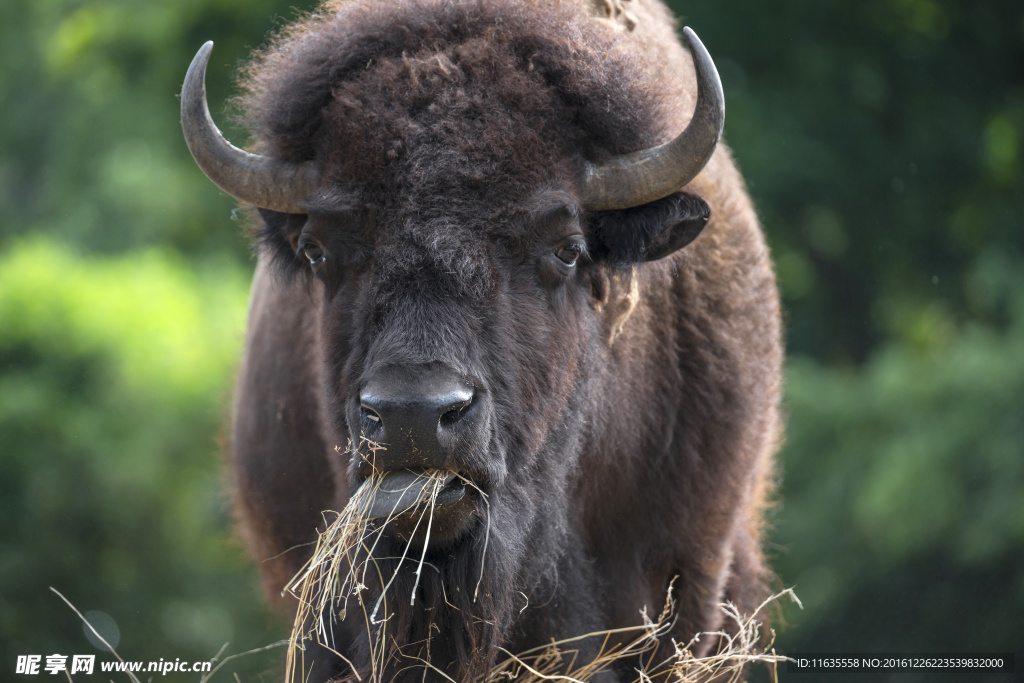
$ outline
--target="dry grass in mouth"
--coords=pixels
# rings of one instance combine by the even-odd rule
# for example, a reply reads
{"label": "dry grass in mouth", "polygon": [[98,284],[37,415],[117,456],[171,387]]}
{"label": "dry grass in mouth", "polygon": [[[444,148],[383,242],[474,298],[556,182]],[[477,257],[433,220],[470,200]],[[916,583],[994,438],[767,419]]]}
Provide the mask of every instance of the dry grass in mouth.
{"label": "dry grass in mouth", "polygon": [[[487,683],[559,681],[585,683],[619,660],[640,657],[643,664],[632,683],[693,683],[708,681],[735,683],[741,679],[744,665],[757,661],[769,665],[773,681],[777,680],[776,666],[787,658],[774,652],[774,630],[763,647],[760,616],[767,606],[785,596],[801,604],[790,588],[770,597],[751,614],[743,615],[730,602],[720,606],[732,633],[724,630],[699,634],[686,644],[671,641],[672,652],[658,652],[673,623],[674,606],[670,598],[656,621],[641,611],[643,625],[582,635],[516,654],[501,650],[506,656],[481,680],[458,683]],[[369,680],[379,681],[388,657],[383,639],[375,638],[372,628],[389,619],[388,593],[402,565],[411,559],[408,543],[390,579],[382,576],[373,555],[385,529],[398,514],[370,521],[365,514],[382,484],[382,473],[375,470],[353,495],[343,511],[320,533],[313,555],[285,589],[299,600],[287,653],[285,683],[305,683],[305,642],[314,640],[348,663],[357,680],[362,680],[356,667],[334,648],[333,625],[335,619],[344,619],[353,602],[362,610],[372,648]],[[415,572],[415,582],[408,604],[413,606],[431,534],[435,501],[451,475],[443,470],[424,470],[422,490],[415,506],[401,514],[418,515],[410,539],[423,527],[424,541]],[[604,639],[598,655],[592,661],[578,662],[577,643],[594,638]],[[701,639],[714,638],[719,646],[713,654],[697,658],[692,652]],[[366,589],[368,572],[375,572],[378,583],[384,587],[377,599],[370,599]],[[465,484],[475,488],[489,508],[486,495],[467,479],[460,477]],[[425,661],[423,665],[448,677]]]}
{"label": "dry grass in mouth", "polygon": [[[374,552],[387,526],[400,515],[418,515],[409,538],[413,538],[422,526],[424,530],[424,542],[415,571],[415,582],[408,603],[413,606],[431,535],[436,498],[450,479],[450,472],[428,468],[415,483],[423,486],[416,504],[410,509],[370,521],[365,514],[383,484],[383,473],[375,470],[357,490],[341,513],[320,533],[313,555],[285,589],[299,600],[289,644],[286,662],[286,683],[293,683],[296,672],[303,681],[305,641],[314,640],[346,661],[355,673],[357,668],[333,648],[333,623],[335,618],[344,619],[353,600],[363,612],[370,642],[373,643],[372,662],[373,680],[377,679],[376,672],[383,669],[386,655],[384,642],[377,642],[370,628],[389,619],[388,593],[403,564],[414,559],[409,557],[410,547],[408,543],[390,579],[380,575]],[[367,572],[376,572],[383,589],[375,601],[364,600]],[[486,495],[468,480],[460,476],[464,483],[476,489],[486,504]]]}

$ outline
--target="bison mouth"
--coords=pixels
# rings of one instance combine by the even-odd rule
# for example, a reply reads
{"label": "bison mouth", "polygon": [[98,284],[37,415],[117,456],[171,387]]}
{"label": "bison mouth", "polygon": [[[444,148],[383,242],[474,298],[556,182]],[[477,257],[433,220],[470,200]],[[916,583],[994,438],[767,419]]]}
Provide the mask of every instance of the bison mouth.
{"label": "bison mouth", "polygon": [[362,484],[356,497],[361,501],[360,516],[370,524],[415,545],[452,544],[470,531],[477,501],[483,494],[471,479],[455,471],[419,468],[408,468],[375,473]]}
{"label": "bison mouth", "polygon": [[367,479],[363,486],[372,486],[371,494],[367,498],[362,512],[365,518],[370,519],[395,518],[424,505],[432,505],[437,509],[456,503],[466,495],[466,483],[455,471],[431,470],[420,468],[387,471],[379,476],[373,476]]}

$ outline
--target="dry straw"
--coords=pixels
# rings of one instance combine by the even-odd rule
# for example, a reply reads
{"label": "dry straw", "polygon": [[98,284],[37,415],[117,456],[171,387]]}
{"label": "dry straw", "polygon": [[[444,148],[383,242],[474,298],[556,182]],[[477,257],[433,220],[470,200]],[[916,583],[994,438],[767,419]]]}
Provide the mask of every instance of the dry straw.
{"label": "dry straw", "polygon": [[[375,638],[372,628],[389,618],[389,590],[402,567],[416,558],[409,558],[410,548],[408,543],[391,576],[382,576],[374,554],[385,529],[400,514],[416,515],[416,519],[410,539],[423,528],[423,546],[416,565],[414,586],[408,601],[413,606],[431,535],[436,498],[451,478],[451,472],[429,469],[423,471],[417,481],[409,484],[410,491],[415,485],[420,497],[411,511],[395,510],[385,517],[370,521],[366,515],[382,485],[382,474],[375,470],[355,492],[344,509],[319,535],[313,555],[284,589],[297,598],[298,603],[286,660],[286,683],[294,683],[297,675],[303,679],[305,642],[314,640],[350,664],[356,678],[361,680],[356,668],[330,645],[334,640],[332,628],[335,618],[344,619],[353,604],[363,611],[369,642],[373,643],[371,667],[373,681],[379,680],[376,672],[383,670],[387,655],[384,639]],[[368,572],[374,572],[379,585],[385,587],[374,601],[364,600]],[[473,486],[472,482],[460,477],[465,484]],[[371,451],[380,447],[370,443]],[[486,504],[486,495],[479,493]]]}
{"label": "dry straw", "polygon": [[[352,496],[342,513],[325,513],[325,530],[320,533],[312,556],[285,589],[299,600],[287,652],[285,683],[305,683],[305,643],[314,640],[348,662],[356,680],[364,680],[355,666],[332,648],[334,619],[344,619],[353,602],[362,611],[371,648],[370,683],[381,683],[388,655],[383,638],[376,638],[372,629],[389,619],[388,593],[403,564],[413,561],[408,542],[390,578],[382,575],[374,553],[388,525],[402,514],[416,519],[410,539],[423,527],[423,544],[415,570],[415,580],[408,604],[413,606],[430,539],[436,499],[454,474],[440,470],[425,470],[396,496],[389,492],[396,505],[390,514],[371,520],[368,514],[385,478],[376,469]],[[540,683],[545,681],[588,682],[617,662],[630,658],[640,664],[631,683],[733,683],[740,680],[746,664],[757,662],[768,665],[773,681],[777,681],[777,665],[788,658],[774,653],[774,631],[762,638],[760,614],[772,603],[786,595],[802,607],[791,588],[767,598],[752,614],[744,615],[731,603],[720,604],[726,623],[721,631],[701,633],[685,644],[670,640],[671,651],[658,653],[673,625],[674,611],[670,585],[668,601],[655,621],[641,610],[641,625],[591,633],[558,641],[515,654],[502,649],[504,658],[479,680],[452,683]],[[588,661],[579,661],[578,643],[593,639],[602,639],[598,654]],[[199,682],[206,683],[227,661],[280,646],[284,642],[222,659],[223,649],[212,661],[220,663]],[[466,485],[475,489],[488,511],[483,554],[489,539],[490,513],[487,495],[466,478],[456,475]],[[374,572],[376,584],[385,586],[378,597],[371,599],[366,589],[368,572]],[[701,639],[712,639],[714,653],[697,657],[693,653]],[[82,620],[102,642],[102,637],[63,595],[51,588]],[[421,664],[448,680],[452,679],[425,660]],[[410,508],[405,500],[408,492],[415,494],[415,502]],[[381,446],[366,441],[372,453]],[[334,514],[334,520],[327,524],[327,514]],[[129,672],[132,683],[140,682]],[[120,656],[103,641],[120,661]]]}
{"label": "dry straw", "polygon": [[[720,631],[699,634],[687,643],[671,642],[671,652],[658,652],[673,623],[674,606],[670,598],[656,621],[641,612],[641,626],[592,633],[563,640],[516,654],[502,650],[505,657],[481,681],[457,683],[485,683],[561,681],[586,683],[613,664],[628,657],[644,663],[636,672],[634,682],[670,681],[677,683],[740,681],[744,666],[755,661],[768,665],[773,681],[777,679],[777,664],[787,658],[774,652],[774,630],[766,640],[761,633],[761,613],[772,603],[786,595],[799,604],[799,600],[790,588],[767,599],[751,614],[743,616],[731,602],[720,605],[728,626]],[[365,515],[381,485],[381,474],[375,471],[359,488],[339,515],[320,534],[312,557],[285,589],[299,600],[287,654],[286,683],[304,682],[304,644],[312,639],[347,661],[344,656],[332,649],[334,616],[342,620],[354,605],[362,611],[372,649],[369,680],[379,683],[388,657],[383,639],[374,638],[373,628],[388,619],[388,593],[402,565],[412,560],[408,544],[391,577],[383,577],[373,555],[385,529],[397,515],[371,521]],[[422,487],[417,504],[407,513],[417,516],[411,539],[422,526],[424,542],[415,572],[416,582],[408,603],[413,606],[433,522],[434,502],[451,474],[440,470],[426,470],[417,486]],[[603,639],[598,655],[590,661],[578,662],[577,644],[584,640]],[[383,591],[373,600],[366,591],[368,572],[373,572]],[[692,654],[702,639],[714,639],[713,653],[699,657]],[[356,680],[363,680],[355,666],[349,663]],[[427,661],[422,664],[448,679]],[[487,496],[477,489],[486,504]]]}
{"label": "dry straw", "polygon": [[[670,597],[656,621],[641,610],[642,625],[581,635],[515,654],[502,649],[504,657],[482,680],[456,683],[539,683],[547,681],[586,683],[615,663],[630,657],[642,662],[631,683],[733,683],[741,679],[745,665],[756,662],[768,665],[772,681],[777,681],[777,665],[788,659],[774,651],[774,632],[762,639],[760,616],[768,606],[786,595],[803,608],[793,589],[787,589],[766,599],[753,613],[744,616],[731,602],[719,605],[728,623],[721,631],[701,633],[685,644],[671,640],[671,652],[658,654],[673,623],[674,605]],[[332,613],[342,618],[353,597],[363,611],[368,630],[387,619],[387,581],[384,592],[372,603],[363,600],[366,572],[378,570],[372,554],[386,525],[394,519],[394,514],[372,527],[364,514],[380,485],[380,476],[375,474],[357,491],[341,514],[321,533],[313,556],[287,587],[300,601],[287,651],[286,683],[305,683],[304,643],[313,638],[324,647],[334,640],[331,633]],[[414,512],[418,512],[416,527],[425,522],[425,548],[429,539],[434,502],[449,474],[437,470],[423,472],[427,481]],[[224,647],[213,660],[218,665],[199,682],[207,683],[228,661],[281,646],[285,641],[221,659]],[[387,658],[382,642],[374,646],[369,680],[379,682]],[[602,645],[594,659],[579,662],[576,647],[581,641],[602,638]],[[701,639],[713,639],[714,653],[699,657],[692,654]],[[55,589],[51,588],[100,639],[104,640],[74,606]],[[416,577],[424,565],[425,550],[420,556]],[[451,680],[426,661],[422,665]],[[355,680],[363,681],[355,666],[351,666]],[[124,661],[107,643],[102,641],[120,661]],[[140,683],[131,672],[126,673],[133,683]],[[399,563],[406,561],[408,546]],[[415,587],[409,601],[414,603]]]}
{"label": "dry straw", "polygon": [[[745,665],[756,662],[768,665],[772,681],[777,681],[777,665],[788,658],[776,653],[773,647],[775,635],[773,630],[766,644],[762,644],[760,614],[772,603],[786,596],[801,604],[791,588],[769,597],[751,615],[742,615],[732,603],[724,603],[719,606],[732,628],[698,634],[686,644],[671,641],[673,651],[659,658],[658,653],[662,638],[671,630],[674,606],[670,597],[656,621],[652,621],[645,612],[641,611],[643,626],[597,632],[561,641],[553,642],[546,646],[514,655],[506,652],[507,658],[492,669],[485,683],[496,683],[513,680],[519,683],[539,683],[543,681],[567,681],[573,683],[586,683],[617,661],[640,656],[644,662],[642,668],[636,669],[633,683],[650,683],[657,681],[676,683],[732,683],[741,680]],[[589,661],[578,665],[573,644],[589,638],[603,638],[603,644],[597,656]],[[716,639],[717,645],[713,654],[697,657],[692,653],[700,639]],[[623,644],[622,639],[632,634],[636,634]]]}

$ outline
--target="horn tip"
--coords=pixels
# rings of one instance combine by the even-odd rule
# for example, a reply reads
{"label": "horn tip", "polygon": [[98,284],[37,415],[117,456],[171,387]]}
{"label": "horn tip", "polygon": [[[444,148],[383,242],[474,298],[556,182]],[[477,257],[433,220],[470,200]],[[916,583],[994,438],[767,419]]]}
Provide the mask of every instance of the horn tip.
{"label": "horn tip", "polygon": [[699,52],[706,53],[707,51],[703,43],[697,35],[689,26],[685,26],[682,31],[691,52]]}
{"label": "horn tip", "polygon": [[193,76],[194,72],[198,69],[205,73],[205,70],[210,58],[214,44],[212,40],[208,40],[201,46],[193,58],[186,75],[186,85],[189,81]]}
{"label": "horn tip", "polygon": [[198,62],[203,64],[204,66],[209,60],[214,44],[212,40],[208,40],[200,47],[193,59],[193,63]]}

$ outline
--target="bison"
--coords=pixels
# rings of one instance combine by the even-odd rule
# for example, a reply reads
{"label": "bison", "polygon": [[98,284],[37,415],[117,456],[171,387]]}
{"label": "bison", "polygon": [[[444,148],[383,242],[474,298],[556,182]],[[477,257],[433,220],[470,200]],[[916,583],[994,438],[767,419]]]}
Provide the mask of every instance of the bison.
{"label": "bison", "polygon": [[[766,597],[771,579],[761,548],[779,429],[781,343],[779,302],[769,254],[744,183],[720,137],[724,118],[722,86],[707,50],[688,28],[684,50],[669,12],[658,0],[336,0],[284,30],[244,70],[238,108],[253,140],[248,153],[224,140],[207,110],[204,79],[212,42],[201,48],[187,74],[181,101],[184,135],[198,165],[222,189],[254,210],[251,232],[258,257],[232,423],[229,464],[239,527],[260,566],[267,596],[291,610],[296,604],[281,589],[308,559],[327,510],[338,511],[374,472],[382,483],[370,519],[389,507],[393,518],[372,549],[379,568],[359,590],[372,598],[386,589],[404,597],[376,619],[357,609],[320,614],[331,641],[305,650],[303,680],[394,680],[482,680],[501,651],[518,652],[559,639],[636,625],[644,608],[657,614],[670,592],[676,610],[665,643],[723,627],[719,603],[727,599],[748,613]],[[428,537],[409,521],[421,502],[415,480],[427,470],[445,473]],[[618,661],[601,680],[633,680],[642,661]],[[578,641],[578,659],[596,655],[602,639]],[[397,559],[411,551],[425,560],[420,567]]]}

